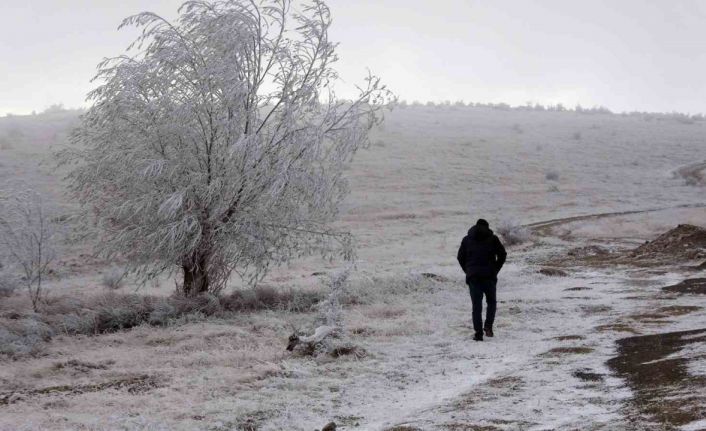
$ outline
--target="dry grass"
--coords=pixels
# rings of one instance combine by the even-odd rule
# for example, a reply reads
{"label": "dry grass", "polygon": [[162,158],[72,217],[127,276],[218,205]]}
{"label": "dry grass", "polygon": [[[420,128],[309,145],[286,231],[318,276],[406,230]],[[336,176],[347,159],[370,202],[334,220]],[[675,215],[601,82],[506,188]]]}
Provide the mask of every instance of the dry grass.
{"label": "dry grass", "polygon": [[15,294],[19,290],[21,281],[19,278],[7,272],[0,270],[0,298],[5,297],[9,297]]}
{"label": "dry grass", "polygon": [[598,325],[595,329],[599,332],[606,332],[610,331],[617,332],[625,332],[633,334],[638,334],[638,331],[631,326],[625,323],[615,323],[611,324]]}
{"label": "dry grass", "polygon": [[402,316],[406,314],[406,310],[404,308],[386,305],[372,306],[365,314],[369,317],[379,319],[394,319]]}
{"label": "dry grass", "polygon": [[540,356],[545,357],[561,357],[571,355],[587,354],[592,353],[594,349],[587,347],[557,347],[550,350],[541,354]]}
{"label": "dry grass", "polygon": [[583,369],[581,370],[576,370],[571,374],[575,377],[585,382],[598,382],[603,380],[603,376],[590,370]]}
{"label": "dry grass", "polygon": [[502,429],[494,426],[488,425],[476,425],[457,422],[447,423],[441,425],[440,429],[444,430],[453,431],[501,431]]}
{"label": "dry grass", "polygon": [[612,310],[612,307],[605,305],[595,305],[585,304],[580,306],[581,310],[585,313],[583,314],[589,315],[599,313],[604,313],[608,312]]}
{"label": "dry grass", "polygon": [[560,341],[568,341],[581,340],[585,339],[585,337],[581,335],[568,335],[564,336],[560,336],[553,338]]}
{"label": "dry grass", "polygon": [[0,393],[0,405],[5,405],[12,404],[19,401],[23,401],[34,397],[61,394],[71,394],[75,395],[85,393],[102,391],[110,389],[122,389],[131,394],[143,393],[159,386],[160,382],[158,378],[154,376],[144,375],[135,375],[133,376],[127,376],[100,383],[81,385],[65,385],[53,386],[25,391],[11,391]]}
{"label": "dry grass", "polygon": [[311,310],[324,296],[321,292],[281,291],[269,288],[258,288],[245,291],[237,291],[225,297],[206,295],[192,298],[176,297],[158,297],[133,294],[118,294],[111,292],[83,300],[67,297],[56,298],[46,303],[39,314],[31,313],[5,313],[0,319],[0,354],[16,359],[21,357],[40,353],[44,344],[58,334],[73,335],[95,335],[115,332],[132,328],[142,325],[161,326],[177,325],[210,317],[224,317],[230,314],[264,310],[272,310],[296,312]]}
{"label": "dry grass", "polygon": [[680,306],[669,306],[661,307],[657,312],[662,313],[668,316],[680,316],[688,314],[702,309],[702,307],[696,306],[691,306],[684,305]]}
{"label": "dry grass", "polygon": [[[47,342],[57,335],[96,335],[118,332],[143,325],[156,326],[169,326],[204,320],[208,318],[228,318],[244,313],[264,311],[274,311],[292,313],[305,313],[313,311],[326,299],[326,290],[322,288],[305,290],[279,289],[268,286],[259,286],[251,289],[239,290],[220,297],[208,294],[191,298],[177,296],[163,297],[108,292],[84,299],[69,297],[56,297],[46,302],[40,313],[22,312],[7,312],[0,315],[0,355],[15,359],[39,354]],[[346,305],[363,304],[377,304],[368,312],[371,318],[394,320],[404,316],[406,311],[398,307],[387,305],[400,295],[431,291],[439,281],[419,275],[403,275],[384,278],[366,278],[354,283],[345,290],[341,302]],[[380,329],[383,334],[409,333],[409,324],[404,327],[382,325]],[[170,345],[171,340],[152,340],[156,344]]]}
{"label": "dry grass", "polygon": [[114,290],[120,289],[124,284],[125,275],[125,271],[118,268],[111,268],[103,274],[101,282],[103,286],[109,289]]}

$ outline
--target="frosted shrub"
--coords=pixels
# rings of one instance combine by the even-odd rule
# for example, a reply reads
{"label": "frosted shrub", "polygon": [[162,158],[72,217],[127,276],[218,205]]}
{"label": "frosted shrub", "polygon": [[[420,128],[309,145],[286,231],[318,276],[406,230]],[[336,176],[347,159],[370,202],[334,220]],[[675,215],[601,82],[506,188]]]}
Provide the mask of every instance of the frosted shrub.
{"label": "frosted shrub", "polygon": [[306,291],[300,290],[293,290],[291,296],[287,305],[286,310],[290,312],[306,312],[311,310],[321,302],[324,300],[325,296],[324,292],[320,290],[310,290]]}
{"label": "frosted shrub", "polygon": [[5,136],[0,136],[0,150],[11,150],[13,147],[13,145],[9,138]]}
{"label": "frosted shrub", "polygon": [[361,357],[365,354],[365,350],[346,341],[346,333],[344,329],[342,300],[351,270],[347,269],[330,276],[328,291],[326,299],[320,303],[318,308],[319,314],[316,322],[318,326],[310,336],[302,336],[296,332],[290,336],[287,350],[315,356],[326,355],[336,357],[347,355],[355,355]]}
{"label": "frosted shrub", "polygon": [[42,322],[32,319],[26,318],[15,321],[10,321],[0,322],[0,354],[16,357],[34,354],[41,350],[41,345],[50,339],[55,334],[49,326]]}
{"label": "frosted shrub", "polygon": [[72,335],[81,334],[93,334],[95,331],[95,327],[94,314],[85,312],[81,314],[72,313],[61,315],[59,330],[64,333]]}
{"label": "frosted shrub", "polygon": [[179,315],[176,307],[172,304],[167,301],[161,301],[156,303],[149,316],[148,320],[149,324],[156,326],[165,326],[168,324]]}
{"label": "frosted shrub", "polygon": [[140,308],[135,308],[127,305],[125,306],[118,306],[104,307],[98,310],[95,319],[96,333],[114,332],[119,330],[132,328],[147,320],[149,314],[142,312]]}
{"label": "frosted shrub", "polygon": [[530,240],[531,238],[531,231],[527,228],[509,220],[503,220],[496,226],[495,230],[502,238],[505,245],[510,246],[522,244]]}
{"label": "frosted shrub", "polygon": [[102,275],[102,282],[103,286],[107,288],[112,290],[116,290],[122,287],[126,272],[118,268],[112,268]]}
{"label": "frosted shrub", "polygon": [[12,357],[16,357],[35,353],[39,348],[42,342],[41,338],[29,336],[24,336],[10,331],[4,327],[0,327],[0,355],[6,355]]}
{"label": "frosted shrub", "polygon": [[356,151],[369,145],[369,130],[382,122],[382,110],[395,99],[377,77],[369,75],[352,100],[340,100],[334,95],[336,44],[327,37],[332,14],[322,0],[301,5],[290,0],[270,1],[186,1],[176,22],[169,22],[154,13],[143,13],[126,18],[120,27],[135,26],[143,29],[130,54],[107,59],[98,66],[97,88],[88,94],[91,105],[71,139],[73,146],[60,154],[63,161],[73,164],[68,185],[84,208],[91,234],[97,238],[100,252],[104,257],[126,256],[137,276],[146,280],[175,269],[183,274],[181,289],[186,296],[221,292],[233,272],[255,286],[269,268],[305,254],[353,258],[350,235],[332,227],[348,189],[344,171]]}
{"label": "frosted shrub", "polygon": [[21,284],[21,280],[16,276],[7,271],[0,270],[0,297],[7,297],[11,296],[20,288]]}
{"label": "frosted shrub", "polygon": [[342,300],[345,294],[348,281],[351,271],[350,269],[346,269],[331,276],[329,281],[327,297],[319,306],[320,319],[326,326],[341,327],[343,320],[343,313]]}
{"label": "frosted shrub", "polygon": [[133,294],[131,295],[121,295],[110,293],[94,298],[90,304],[86,304],[86,307],[91,309],[93,313],[94,327],[94,332],[98,333],[113,332],[124,329],[128,329],[139,325],[148,320],[152,307],[153,298]]}
{"label": "frosted shrub", "polygon": [[43,282],[47,275],[49,266],[55,257],[54,243],[56,236],[56,228],[49,222],[52,218],[40,195],[35,191],[29,189],[9,192],[0,192],[0,253],[4,253],[21,271],[23,283],[27,290],[35,313],[43,297]]}
{"label": "frosted shrub", "polygon": [[257,287],[234,291],[230,294],[221,298],[221,304],[226,311],[247,311],[272,310],[294,312],[305,312],[309,311],[326,298],[325,292],[321,290],[302,290],[286,289],[282,290],[267,286],[257,286]]}

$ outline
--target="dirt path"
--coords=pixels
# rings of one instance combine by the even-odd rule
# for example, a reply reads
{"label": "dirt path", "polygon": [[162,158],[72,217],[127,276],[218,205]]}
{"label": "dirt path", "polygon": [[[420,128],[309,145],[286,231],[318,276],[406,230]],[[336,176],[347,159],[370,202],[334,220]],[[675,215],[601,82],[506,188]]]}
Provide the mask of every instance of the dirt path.
{"label": "dirt path", "polygon": [[550,235],[551,228],[568,223],[581,221],[594,220],[605,218],[629,215],[643,214],[663,211],[675,209],[698,208],[705,208],[706,204],[694,203],[668,207],[663,207],[647,209],[616,212],[598,213],[562,218],[553,219],[527,224],[523,226],[530,229],[536,234],[544,236]]}
{"label": "dirt path", "polygon": [[[679,397],[682,392],[700,392],[703,378],[685,378],[657,381],[639,373],[639,357],[633,354],[640,348],[649,350],[653,339],[678,339],[682,343],[657,358],[656,363],[646,366],[654,373],[666,366],[669,375],[669,360],[680,363],[680,377],[691,376],[686,370],[693,361],[706,359],[706,354],[696,353],[675,359],[669,357],[694,344],[693,340],[683,340],[693,333],[677,331],[700,330],[706,326],[706,301],[701,297],[677,295],[666,296],[663,287],[684,279],[685,275],[669,274],[657,276],[645,270],[629,273],[573,267],[578,274],[534,289],[532,277],[525,274],[524,282],[531,285],[502,291],[515,305],[511,309],[499,308],[499,320],[508,319],[507,326],[492,343],[503,343],[515,356],[525,347],[515,341],[524,337],[546,346],[542,352],[535,352],[508,366],[497,367],[494,358],[478,366],[494,369],[491,376],[478,383],[466,385],[458,395],[436,405],[418,409],[416,413],[387,428],[369,428],[396,431],[437,430],[474,430],[478,431],[568,429],[597,430],[632,429],[676,429],[674,424],[699,427],[702,411],[699,397]],[[674,207],[595,214],[543,221],[526,225],[540,235],[549,235],[552,227],[571,222],[684,208],[703,208],[704,203]],[[643,333],[648,343],[640,344],[624,337]],[[622,357],[630,357],[633,363],[615,369]],[[516,315],[525,313],[528,318],[518,323]],[[665,402],[667,393],[677,401]]]}

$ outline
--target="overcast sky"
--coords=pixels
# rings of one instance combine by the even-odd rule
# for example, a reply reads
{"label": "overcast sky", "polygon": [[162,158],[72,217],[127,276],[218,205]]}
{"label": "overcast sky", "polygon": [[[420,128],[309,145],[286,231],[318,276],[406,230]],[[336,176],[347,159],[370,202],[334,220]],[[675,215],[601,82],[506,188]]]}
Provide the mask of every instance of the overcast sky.
{"label": "overcast sky", "polygon": [[[349,84],[359,82],[369,68],[381,77],[403,100],[457,100],[522,104],[529,102],[587,106],[602,105],[615,110],[706,112],[706,0],[329,0],[334,19],[331,38],[340,42],[338,71]],[[82,106],[97,64],[102,57],[119,54],[136,35],[135,31],[116,31],[122,17],[148,9],[167,17],[175,17],[180,0],[0,0],[0,114],[37,112],[56,102],[71,107]]]}

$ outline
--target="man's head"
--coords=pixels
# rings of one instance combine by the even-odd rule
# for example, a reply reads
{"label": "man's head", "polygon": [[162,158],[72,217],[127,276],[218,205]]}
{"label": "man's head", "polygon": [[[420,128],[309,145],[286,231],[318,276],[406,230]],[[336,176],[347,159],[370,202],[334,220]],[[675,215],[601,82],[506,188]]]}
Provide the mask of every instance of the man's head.
{"label": "man's head", "polygon": [[489,224],[487,220],[480,218],[482,219],[478,219],[476,223],[477,226],[482,226],[488,228],[489,228]]}

